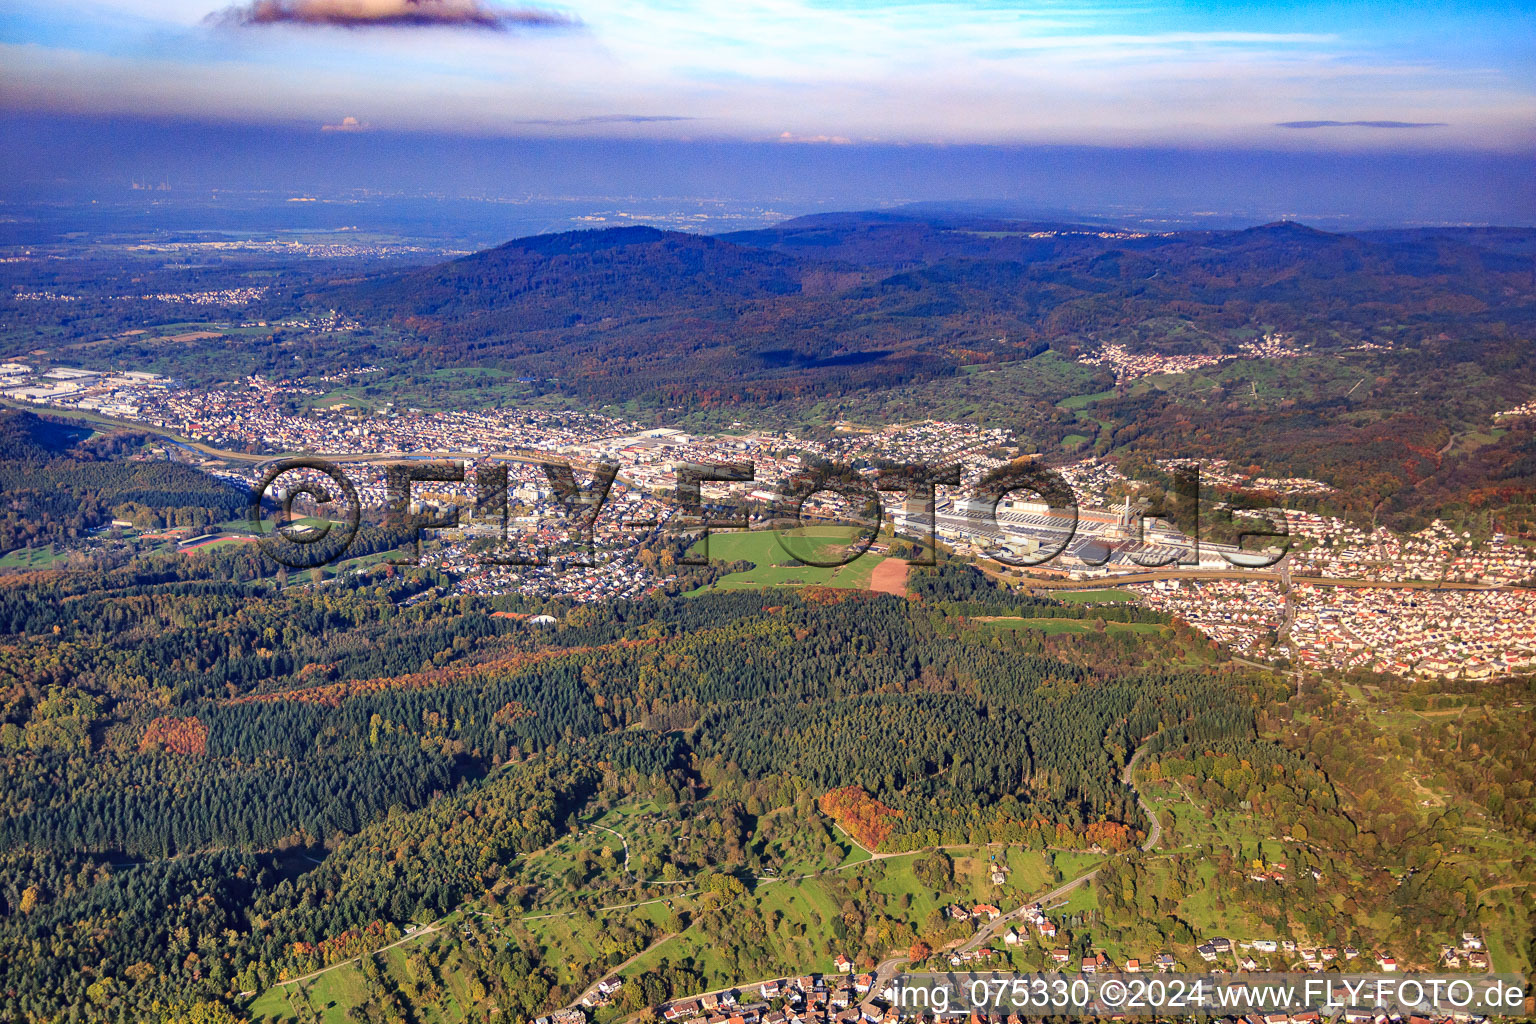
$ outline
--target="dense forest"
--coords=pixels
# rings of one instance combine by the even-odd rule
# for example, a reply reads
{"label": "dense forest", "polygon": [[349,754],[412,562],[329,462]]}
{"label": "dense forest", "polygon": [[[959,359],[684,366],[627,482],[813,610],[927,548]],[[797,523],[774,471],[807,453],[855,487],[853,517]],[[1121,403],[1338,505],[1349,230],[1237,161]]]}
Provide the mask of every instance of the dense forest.
{"label": "dense forest", "polygon": [[41,418],[30,412],[0,409],[0,554],[23,547],[68,543],[104,526],[114,518],[127,517],[151,527],[178,526],[201,527],[242,515],[248,502],[248,495],[193,468],[169,461],[131,461],[122,457],[124,451],[140,447],[147,437],[126,432],[89,440],[91,430]]}
{"label": "dense forest", "polygon": [[[1217,814],[1245,806],[1340,857],[1383,853],[1408,838],[1386,808],[1347,810],[1327,771],[1362,776],[1332,732],[1284,745],[1261,739],[1281,707],[1306,713],[1284,683],[1232,670],[1181,625],[1150,633],[1053,635],[974,628],[972,616],[1066,614],[1072,609],[1017,596],[958,562],[915,573],[912,600],[856,593],[743,591],[566,610],[554,631],[531,631],[480,602],[438,599],[401,607],[389,594],[413,592],[404,572],[345,581],[322,591],[287,591],[231,554],[182,576],[139,564],[97,573],[35,574],[0,586],[0,654],[6,668],[0,751],[8,782],[0,801],[0,934],[10,950],[0,984],[7,1018],[43,1022],[67,1006],[83,1020],[170,1020],[197,1004],[240,1010],[239,996],[386,944],[463,906],[546,906],[550,881],[530,881],[528,857],[556,843],[592,808],[645,797],[692,836],[645,853],[646,877],[701,880],[723,915],[702,905],[680,926],[735,937],[741,965],[772,961],[775,939],[747,936],[728,907],[752,897],[752,874],[835,847],[830,825],[785,831],[783,814],[816,816],[811,804],[883,851],[998,843],[1034,850],[1132,850],[1150,826],[1120,771],[1144,747],[1153,779],[1183,778]],[[452,948],[510,1020],[527,1019],[573,993],[530,935],[506,945]],[[949,922],[910,922],[880,893],[855,903],[860,927],[839,926],[851,951],[943,938]],[[1529,780],[1509,761],[1491,808],[1527,831]],[[431,998],[433,970],[422,966],[414,996],[379,974],[369,988],[379,1007]],[[657,992],[689,991],[702,966],[670,962]],[[1511,757],[1519,735],[1491,722],[1477,742]],[[624,960],[656,937],[637,922],[610,955]],[[584,886],[579,864],[562,884]]]}
{"label": "dense forest", "polygon": [[[367,1002],[379,1016],[437,998],[467,977],[508,1022],[525,1020],[567,1000],[604,970],[680,929],[727,948],[737,971],[763,970],[811,938],[755,921],[763,874],[842,858],[836,826],[882,852],[997,845],[1031,851],[1108,851],[1139,872],[1135,851],[1151,824],[1121,772],[1139,748],[1147,781],[1178,781],[1215,816],[1251,814],[1321,851],[1328,877],[1372,880],[1349,890],[1362,912],[1387,895],[1371,872],[1451,830],[1357,787],[1387,774],[1386,750],[1347,709],[1318,714],[1325,693],[1225,664],[1196,633],[1144,611],[1096,607],[1094,615],[1140,620],[1151,632],[1051,633],[980,628],[995,615],[1067,618],[1085,611],[1016,594],[959,562],[913,572],[910,599],[856,592],[735,591],[558,610],[559,625],[539,631],[492,613],[503,599],[402,599],[421,590],[429,570],[384,568],[316,590],[288,588],[247,551],[199,561],[149,559],[93,571],[0,578],[0,759],[8,781],[0,800],[0,938],[15,954],[0,964],[0,1013],[13,1020],[163,1021],[241,1011],[249,994],[384,946],[469,906],[487,917],[422,951],[406,988],[397,975],[366,967]],[[1425,758],[1475,742],[1447,779],[1521,835],[1530,833],[1526,729],[1501,716],[1421,733]],[[892,898],[875,866],[818,882],[844,901],[831,933],[861,958],[956,938],[955,923]],[[685,880],[701,890],[667,922],[615,921],[598,962],[560,960],[519,918],[570,902],[590,913],[593,885],[621,885],[609,899],[660,897]],[[539,867],[591,817],[638,800],[671,830],[623,873],[613,851],[583,854],[554,877]],[[624,998],[637,1007],[718,976],[721,966],[680,955]],[[1146,919],[1107,895],[1078,933],[1140,935]],[[1419,946],[1471,919],[1464,899],[1421,928]],[[1124,891],[1164,892],[1160,867],[1144,883],[1127,874]],[[1172,913],[1157,940],[1184,941],[1191,928]]]}
{"label": "dense forest", "polygon": [[[535,632],[474,602],[438,600],[399,607],[385,573],[317,591],[287,591],[231,554],[185,579],[141,563],[101,572],[12,577],[0,582],[0,653],[5,665],[0,747],[8,784],[0,798],[0,928],[8,948],[33,951],[4,961],[5,1016],[40,1021],[66,1006],[97,1020],[157,1020],[188,999],[228,1000],[438,917],[516,877],[521,857],[554,841],[584,806],[626,790],[651,794],[681,818],[717,822],[719,842],[679,845],[653,867],[669,877],[736,869],[767,854],[729,837],[751,835],[770,806],[853,786],[898,812],[892,848],[993,839],[1039,846],[1125,845],[1148,826],[1117,772],[1135,746],[1176,722],[1196,732],[1251,734],[1256,706],[1215,699],[1245,691],[1220,669],[1150,669],[1148,656],[1192,642],[1175,629],[1141,647],[1109,634],[1071,646],[1043,634],[977,634],[954,602],[843,594],[739,592],[568,611],[553,632]],[[935,596],[1010,599],[965,566],[945,564],[924,587]]]}

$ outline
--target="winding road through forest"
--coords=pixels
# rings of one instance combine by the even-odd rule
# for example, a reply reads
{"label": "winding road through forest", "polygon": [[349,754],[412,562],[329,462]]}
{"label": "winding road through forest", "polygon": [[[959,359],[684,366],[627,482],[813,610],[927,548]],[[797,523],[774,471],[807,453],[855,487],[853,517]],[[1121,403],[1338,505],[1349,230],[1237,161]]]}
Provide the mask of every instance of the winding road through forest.
{"label": "winding road through forest", "polygon": [[[1060,884],[1042,896],[1032,899],[982,926],[970,939],[956,948],[961,951],[975,950],[1023,915],[1023,907],[1036,902],[1047,905],[1066,896],[1098,875],[1102,864]],[[331,964],[302,976],[277,982],[280,987],[300,985],[329,972],[393,948],[437,933],[454,914],[448,914],[393,943],[367,954]],[[1139,848],[1148,853],[1159,845],[1162,835],[1162,826],[1153,809],[1138,789],[1136,797],[1151,826],[1146,840]],[[893,956],[876,967],[874,991],[881,991],[894,979],[900,967],[910,960],[905,956]],[[1121,783],[1133,787],[1134,769],[1147,748],[1145,740],[1121,770]],[[917,852],[881,853],[867,849],[838,825],[833,826],[874,862]],[[669,933],[659,937],[644,950],[617,967],[604,973],[603,978],[617,973],[654,948],[677,937],[677,933]],[[665,902],[694,893],[681,893],[638,902],[597,908],[596,912],[619,910]],[[614,829],[594,824],[587,827],[609,833],[620,839],[624,849],[626,874],[629,867],[629,848],[626,837]],[[782,877],[759,876],[754,880],[759,884],[790,882],[815,877],[811,874]],[[569,911],[523,917],[524,921],[570,916],[579,911]],[[752,987],[758,983],[741,983],[709,991],[715,993]],[[595,993],[595,981],[569,1005],[576,1006],[586,997]],[[868,861],[857,861],[829,869],[835,872],[858,866]],[[701,992],[686,996],[676,996],[673,1001],[697,999],[708,993]],[[461,908],[460,912],[477,913]]]}
{"label": "winding road through forest", "polygon": [[[1100,865],[1062,883],[1040,897],[1032,899],[982,926],[972,937],[957,948],[963,952],[977,949],[1022,917],[1024,907],[1036,903],[1046,906],[1065,897],[1097,876],[1102,868]],[[1140,791],[1136,790],[1137,799],[1151,826],[1146,841],[1138,848],[1143,852],[1149,852],[1157,848],[1162,839],[1162,825],[1155,812]],[[887,959],[877,966],[874,991],[881,991],[894,980],[901,966],[909,962],[909,957],[899,955]],[[1150,736],[1133,754],[1121,771],[1121,783],[1134,788],[1133,778],[1136,765],[1146,751]]]}

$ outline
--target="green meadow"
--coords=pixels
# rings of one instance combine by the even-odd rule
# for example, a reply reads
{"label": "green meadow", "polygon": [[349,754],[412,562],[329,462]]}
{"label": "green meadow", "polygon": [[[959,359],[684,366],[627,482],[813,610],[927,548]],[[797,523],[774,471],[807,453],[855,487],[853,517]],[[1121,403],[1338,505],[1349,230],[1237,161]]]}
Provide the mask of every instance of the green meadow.
{"label": "green meadow", "polygon": [[1098,590],[1066,591],[1052,592],[1050,596],[1055,599],[1068,603],[1095,603],[1128,602],[1135,600],[1135,595],[1128,591],[1120,589],[1102,589]]}
{"label": "green meadow", "polygon": [[[841,558],[849,543],[860,535],[856,527],[828,525],[782,530],[710,533],[707,554],[711,560],[720,562],[747,561],[753,563],[753,568],[728,574],[711,585],[717,589],[736,589],[775,586],[824,586],[847,589],[866,589],[875,567],[885,558],[866,552],[845,565],[827,567],[801,563],[801,557],[816,562],[832,562]],[[690,551],[696,557],[706,553],[702,539]]]}

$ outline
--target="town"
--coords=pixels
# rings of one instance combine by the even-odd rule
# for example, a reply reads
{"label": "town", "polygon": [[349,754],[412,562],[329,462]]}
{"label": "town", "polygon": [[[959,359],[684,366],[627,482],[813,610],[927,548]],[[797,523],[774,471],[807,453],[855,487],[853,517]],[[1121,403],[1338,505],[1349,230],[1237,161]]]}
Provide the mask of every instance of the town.
{"label": "town", "polygon": [[[250,377],[237,385],[202,390],[142,370],[103,371],[0,363],[0,395],[30,405],[91,413],[164,432],[163,457],[192,463],[249,490],[282,452],[322,453],[344,467],[365,509],[382,510],[390,498],[381,462],[388,457],[461,459],[467,465],[462,481],[419,484],[410,493],[415,507],[470,510],[476,499],[478,466],[505,466],[508,484],[507,529],[467,516],[423,560],[452,579],[448,594],[568,598],[583,602],[638,599],[672,582],[676,575],[637,559],[635,539],[681,527],[674,498],[679,466],[745,463],[753,468],[747,482],[707,484],[702,494],[708,506],[745,508],[753,525],[769,524],[786,481],[818,461],[851,465],[868,477],[887,464],[960,465],[964,474],[960,488],[938,487],[931,507],[917,495],[886,495],[889,528],[916,541],[936,540],[958,553],[997,567],[1020,584],[1116,590],[1143,605],[1171,613],[1239,655],[1303,668],[1484,679],[1536,666],[1536,593],[1514,586],[1536,578],[1536,555],[1497,531],[1480,538],[1437,521],[1413,535],[1371,530],[1320,513],[1286,509],[1271,518],[1290,538],[1285,558],[1205,540],[1196,544],[1169,522],[1142,517],[1141,486],[1106,460],[1091,456],[1054,467],[1081,506],[1072,517],[1022,493],[1007,495],[995,508],[973,496],[979,479],[1027,453],[1007,430],[927,420],[872,430],[845,425],[829,438],[736,426],[732,433],[702,434],[573,411],[479,409],[442,411],[321,401],[328,387],[366,378],[376,367],[337,370],[316,381]],[[582,469],[609,462],[620,468],[593,529],[594,556],[581,567],[501,565],[485,556],[487,542],[527,552],[568,550],[570,524],[544,468],[553,461]],[[1316,497],[1331,490],[1321,481],[1265,476],[1218,461],[1200,467],[1203,481],[1286,496]],[[843,505],[822,494],[805,510],[833,516]],[[346,326],[334,315],[305,325],[321,331]],[[207,538],[193,530],[181,538],[191,546]]]}

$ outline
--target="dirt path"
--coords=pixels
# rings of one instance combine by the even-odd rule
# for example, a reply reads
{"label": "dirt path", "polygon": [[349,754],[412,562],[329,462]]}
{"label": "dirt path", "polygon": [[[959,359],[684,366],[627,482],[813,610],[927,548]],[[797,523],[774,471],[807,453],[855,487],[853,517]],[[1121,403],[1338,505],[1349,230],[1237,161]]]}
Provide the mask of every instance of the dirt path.
{"label": "dirt path", "polygon": [[1145,852],[1153,851],[1160,843],[1162,832],[1161,823],[1154,810],[1141,791],[1134,789],[1133,775],[1135,767],[1145,751],[1145,744],[1135,751],[1123,769],[1121,782],[1135,791],[1138,802],[1144,813],[1151,822],[1152,828],[1141,849]]}
{"label": "dirt path", "polygon": [[550,912],[517,918],[520,922],[537,921],[571,917],[586,913],[599,913],[631,909],[663,903],[669,903],[674,900],[699,894],[700,890],[693,890],[667,896],[654,898],[636,902],[592,908],[588,910],[574,910]]}
{"label": "dirt path", "polygon": [[360,962],[366,957],[371,957],[402,945],[439,932],[442,925],[450,914],[419,929],[415,932],[378,949],[328,965],[323,968],[295,978],[275,982],[280,987],[299,985],[343,966]]}
{"label": "dirt path", "polygon": [[678,933],[667,933],[627,960],[603,974],[565,1008],[569,1009],[582,1007],[589,998],[595,998],[598,985],[606,978],[616,976],[653,950],[677,937]]}
{"label": "dirt path", "polygon": [[630,853],[627,840],[622,834],[611,828],[604,826],[593,824],[590,828],[607,832],[620,839],[623,848],[624,858],[623,870],[627,875],[630,870]]}
{"label": "dirt path", "polygon": [[871,591],[902,597],[907,596],[906,580],[908,572],[908,562],[894,558],[886,558],[874,568],[871,574],[869,585]]}

